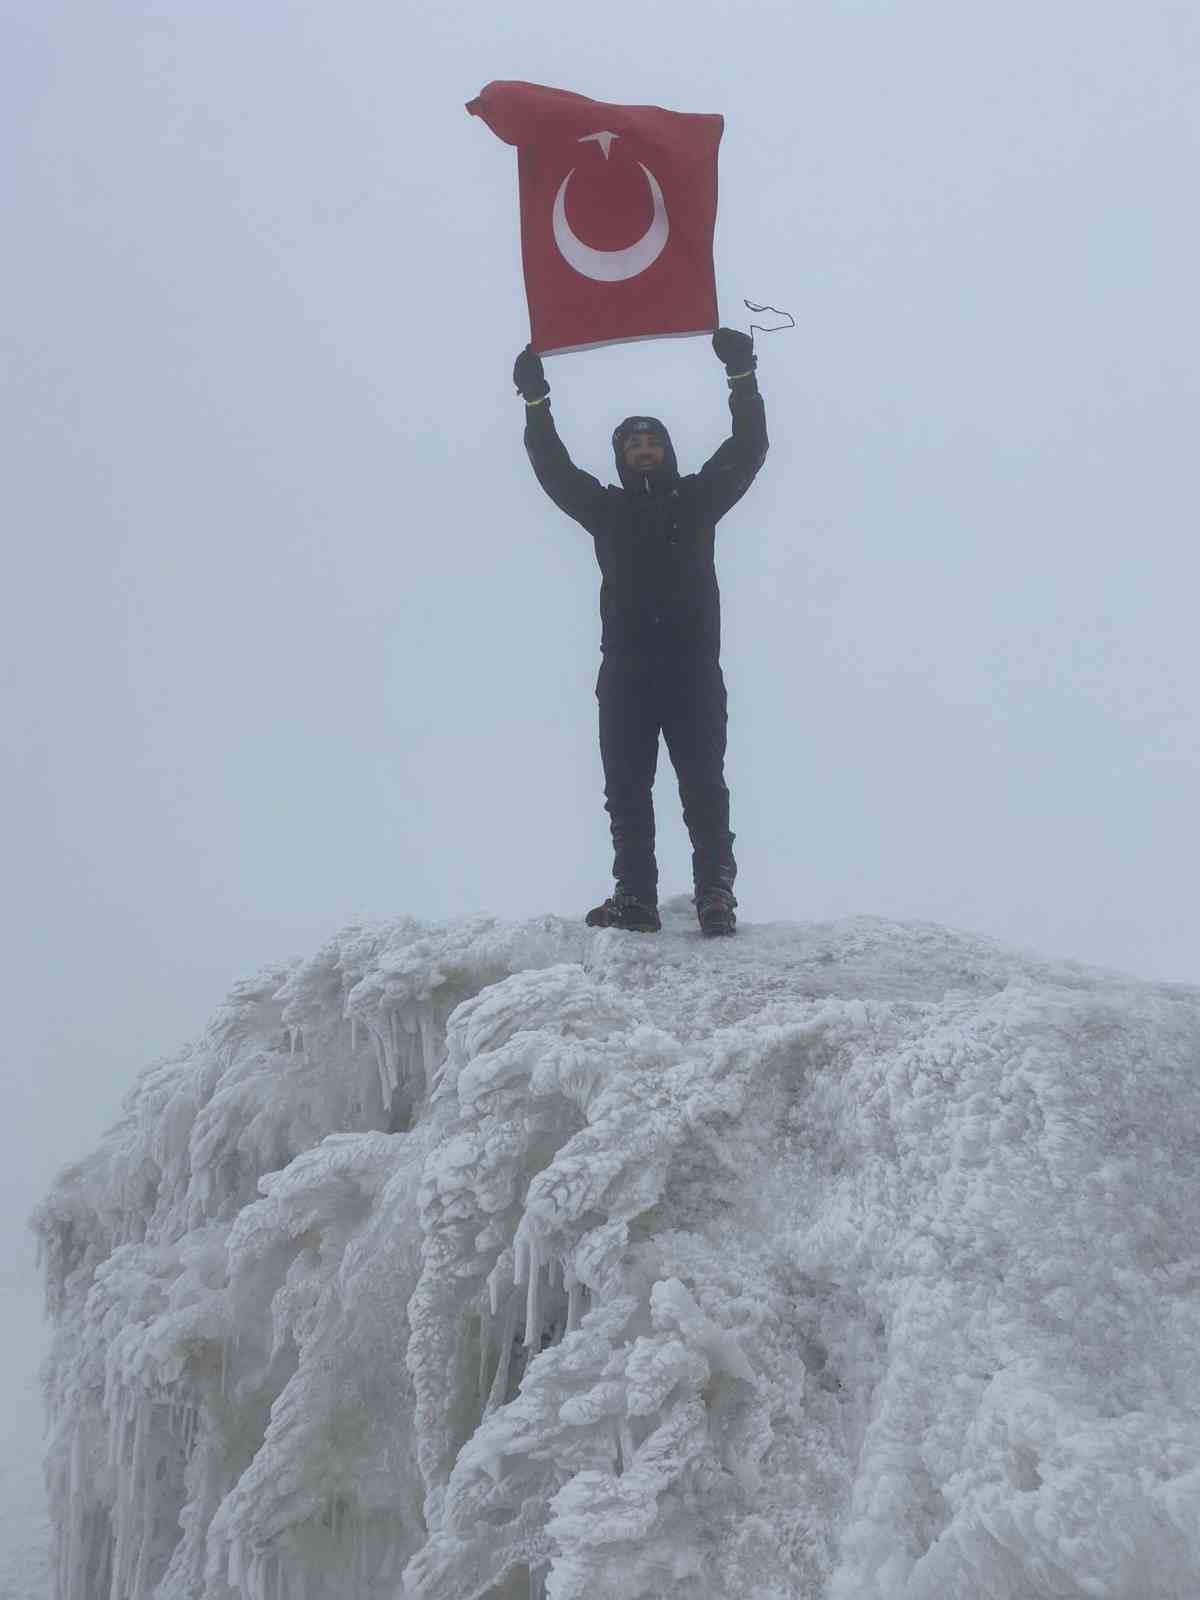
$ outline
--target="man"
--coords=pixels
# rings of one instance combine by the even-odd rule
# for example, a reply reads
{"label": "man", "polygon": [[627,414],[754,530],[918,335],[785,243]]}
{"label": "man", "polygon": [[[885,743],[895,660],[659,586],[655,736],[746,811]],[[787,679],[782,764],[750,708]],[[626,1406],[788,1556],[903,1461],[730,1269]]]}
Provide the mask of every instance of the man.
{"label": "man", "polygon": [[714,563],[714,526],[749,488],[768,451],[763,402],[758,392],[752,338],[735,330],[719,329],[711,342],[727,373],[733,432],[699,472],[681,478],[667,428],[653,416],[627,417],[613,432],[613,449],[621,487],[606,486],[573,464],[555,429],[542,362],[529,347],[518,356],[512,376],[526,403],[525,446],[539,482],[554,503],[591,533],[601,573],[602,660],[597,687],[601,752],[614,853],[615,893],[587,915],[587,924],[647,932],[660,930],[652,791],[661,731],[678,779],[684,818],[692,843],[696,911],[704,935],[727,935],[735,932],[734,861],[723,767],[726,744],[726,693],[720,665],[719,595]]}

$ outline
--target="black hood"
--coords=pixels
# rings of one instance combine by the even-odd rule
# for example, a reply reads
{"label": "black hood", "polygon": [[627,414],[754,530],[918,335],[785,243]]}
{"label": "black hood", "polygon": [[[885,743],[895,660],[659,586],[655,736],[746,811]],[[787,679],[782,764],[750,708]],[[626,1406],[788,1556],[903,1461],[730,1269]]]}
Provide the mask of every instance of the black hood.
{"label": "black hood", "polygon": [[[615,429],[612,438],[617,473],[624,488],[630,492],[651,493],[678,482],[679,474],[674,447],[667,429],[659,419],[643,414],[637,414],[626,418]],[[649,475],[632,471],[626,466],[623,458],[622,441],[633,432],[651,432],[662,438],[664,445],[664,460],[662,466]]]}

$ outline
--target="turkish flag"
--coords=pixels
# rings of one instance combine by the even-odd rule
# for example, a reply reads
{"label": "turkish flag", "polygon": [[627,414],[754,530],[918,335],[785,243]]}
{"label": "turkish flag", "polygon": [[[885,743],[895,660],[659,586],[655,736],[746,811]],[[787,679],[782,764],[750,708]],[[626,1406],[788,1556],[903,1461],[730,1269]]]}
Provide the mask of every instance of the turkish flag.
{"label": "turkish flag", "polygon": [[517,81],[491,82],[466,108],[518,151],[522,249],[533,349],[542,354],[646,337],[707,333],[719,326],[712,249],[717,203],[717,155],[723,128],[722,116],[678,113],[655,107],[610,105],[568,92]]}

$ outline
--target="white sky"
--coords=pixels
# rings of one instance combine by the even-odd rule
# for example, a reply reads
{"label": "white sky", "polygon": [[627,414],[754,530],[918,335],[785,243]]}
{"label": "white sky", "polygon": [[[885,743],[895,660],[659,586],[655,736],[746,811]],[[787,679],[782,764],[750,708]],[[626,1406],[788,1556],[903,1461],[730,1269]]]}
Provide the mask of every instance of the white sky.
{"label": "white sky", "polygon": [[[0,0],[0,424],[5,442],[2,654],[7,1107],[16,1131],[3,1181],[6,1252],[20,1272],[25,1212],[57,1168],[89,1146],[137,1070],[196,1031],[238,976],[315,944],[354,916],[579,913],[607,891],[610,859],[595,733],[598,575],[588,539],[541,497],[524,457],[510,364],[528,335],[518,252],[515,155],[463,108],[490,78],[522,77],[606,99],[725,114],[717,266],[724,321],[746,327],[743,295],[792,309],[799,329],[759,343],[773,449],[760,480],[718,534],[731,717],[729,766],[743,920],[819,920],[857,911],[937,921],[1148,976],[1195,981],[1200,965],[1194,820],[1200,815],[1196,320],[1200,22],[1192,0],[1004,0],[604,7],[309,0]],[[548,363],[560,429],[580,464],[607,476],[612,422],[642,408],[667,419],[686,472],[725,435],[724,376],[704,340],[578,353]],[[658,788],[663,893],[687,888],[688,851],[668,768]]]}

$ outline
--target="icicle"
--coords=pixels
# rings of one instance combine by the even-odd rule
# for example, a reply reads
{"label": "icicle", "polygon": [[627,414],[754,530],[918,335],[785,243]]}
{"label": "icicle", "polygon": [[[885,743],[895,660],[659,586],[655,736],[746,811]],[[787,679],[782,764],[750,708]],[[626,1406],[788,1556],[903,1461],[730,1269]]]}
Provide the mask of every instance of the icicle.
{"label": "icicle", "polygon": [[526,1241],[518,1237],[514,1242],[514,1259],[513,1282],[517,1287],[526,1284],[528,1276],[529,1264],[529,1249]]}
{"label": "icicle", "polygon": [[498,1407],[504,1404],[511,1365],[512,1346],[515,1338],[518,1297],[513,1291],[509,1297],[501,1333],[498,1363],[484,1411],[485,1417]]}
{"label": "icicle", "polygon": [[153,1525],[152,1509],[149,1504],[150,1496],[149,1485],[145,1485],[144,1502],[141,1519],[142,1525],[138,1546],[137,1561],[130,1592],[133,1597],[138,1600],[145,1594],[146,1570],[149,1542],[149,1530]]}
{"label": "icicle", "polygon": [[60,1570],[67,1573],[67,1600],[80,1600],[85,1567],[85,1553],[83,1547],[83,1525],[84,1503],[83,1485],[84,1471],[84,1444],[82,1428],[77,1425],[72,1436],[70,1475],[70,1498],[68,1504],[68,1522],[60,1546]]}
{"label": "icicle", "polygon": [[52,1566],[59,1578],[50,1600],[75,1600],[75,1577],[76,1567],[73,1537],[77,1515],[73,1501],[68,1503],[68,1516],[60,1522],[52,1537],[55,1560]]}
{"label": "icicle", "polygon": [[413,1059],[413,1047],[411,1038],[406,1035],[401,1038],[398,1034],[395,1041],[396,1055],[396,1076],[397,1082],[407,1085],[411,1084],[413,1073],[412,1067]]}
{"label": "icicle", "polygon": [[140,1600],[145,1592],[146,1569],[154,1526],[154,1499],[156,1483],[150,1470],[150,1440],[148,1436],[153,1420],[151,1403],[147,1399],[139,1408],[138,1426],[135,1432],[135,1451],[136,1467],[135,1488],[140,1488],[140,1512],[138,1520],[137,1560],[131,1593]]}
{"label": "icicle", "polygon": [[540,1349],[540,1311],[541,1259],[535,1244],[529,1248],[529,1269],[524,1343],[527,1348]]}
{"label": "icicle", "polygon": [[349,1020],[350,1024],[350,1049],[352,1055],[357,1052],[358,1042],[358,1022],[357,1015],[352,1014]]}
{"label": "icicle", "polygon": [[114,1507],[115,1535],[113,1562],[113,1595],[124,1597],[126,1592],[125,1573],[128,1560],[129,1520],[129,1502],[132,1473],[118,1466],[116,1503]]}
{"label": "icicle", "polygon": [[115,1416],[110,1414],[109,1454],[108,1461],[109,1467],[119,1472],[121,1468],[126,1422],[125,1412],[126,1400],[125,1392],[119,1387],[110,1400],[106,1395],[106,1410],[111,1406],[115,1412]]}
{"label": "icicle", "polygon": [[477,1384],[478,1393],[482,1394],[485,1380],[487,1363],[491,1339],[491,1331],[492,1315],[485,1311],[480,1320],[480,1347],[479,1370]]}
{"label": "icicle", "polygon": [[68,1504],[74,1504],[81,1491],[82,1483],[82,1447],[81,1430],[77,1425],[73,1432],[69,1459],[68,1480]]}
{"label": "icicle", "polygon": [[387,1013],[383,1025],[376,1036],[382,1051],[386,1076],[385,1103],[390,1106],[394,1092],[399,1083],[394,1027],[395,1013]]}
{"label": "icicle", "polygon": [[575,1331],[579,1328],[582,1296],[582,1287],[578,1280],[573,1280],[568,1287],[568,1303],[567,1326],[566,1331],[570,1333]]}
{"label": "icicle", "polygon": [[102,1409],[109,1422],[108,1463],[110,1467],[116,1465],[113,1451],[113,1435],[115,1424],[114,1411],[118,1403],[118,1397],[116,1393],[111,1364],[106,1364]]}
{"label": "icicle", "polygon": [[622,1471],[629,1471],[633,1464],[635,1451],[629,1419],[621,1416],[618,1423],[618,1446]]}
{"label": "icicle", "polygon": [[431,1088],[436,1062],[437,1045],[435,1019],[432,999],[428,999],[422,1003],[419,1017],[424,1091],[427,1095]]}
{"label": "icicle", "polygon": [[392,1092],[387,1071],[381,1042],[377,1035],[372,1030],[371,1040],[376,1060],[379,1076],[382,1100],[385,1109],[390,1109],[392,1096]]}

